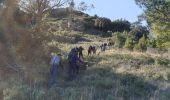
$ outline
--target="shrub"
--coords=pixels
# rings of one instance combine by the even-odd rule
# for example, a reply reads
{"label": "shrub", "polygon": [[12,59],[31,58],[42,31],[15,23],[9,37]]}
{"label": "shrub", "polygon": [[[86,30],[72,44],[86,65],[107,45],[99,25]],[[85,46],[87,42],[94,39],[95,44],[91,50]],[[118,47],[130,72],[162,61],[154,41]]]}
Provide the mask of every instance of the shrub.
{"label": "shrub", "polygon": [[120,19],[120,20],[113,21],[111,25],[111,31],[115,32],[119,32],[128,31],[129,32],[130,31],[131,23],[129,21]]}
{"label": "shrub", "polygon": [[102,31],[105,31],[106,32],[112,28],[110,28],[111,26],[111,20],[107,18],[98,18],[96,19],[95,20],[95,25],[94,26],[98,29]]}
{"label": "shrub", "polygon": [[150,47],[155,48],[156,46],[156,39],[154,39],[150,38],[150,40],[149,38],[147,43],[149,44],[146,44]]}
{"label": "shrub", "polygon": [[94,28],[94,26],[95,20],[94,22],[95,18],[93,17],[85,17],[84,20],[84,25],[86,30],[93,28]]}
{"label": "shrub", "polygon": [[144,36],[139,40],[138,44],[135,45],[134,50],[141,51],[141,52],[146,51],[147,47],[147,42],[145,38],[145,36]]}
{"label": "shrub", "polygon": [[101,36],[104,37],[111,37],[112,35],[112,34],[109,30],[108,32],[102,33]]}
{"label": "shrub", "polygon": [[147,28],[142,26],[136,26],[138,27],[134,27],[130,32],[130,36],[134,39],[132,40],[139,41],[139,39],[143,37],[143,35],[146,39],[148,34],[149,33]]}
{"label": "shrub", "polygon": [[115,39],[115,41],[114,39],[115,43],[114,46],[118,48],[122,48],[124,46],[126,39],[126,37],[123,33],[117,32],[113,34],[115,35]]}
{"label": "shrub", "polygon": [[125,48],[130,49],[128,50],[133,50],[134,46],[133,40],[132,39],[128,37],[126,40],[124,47]]}

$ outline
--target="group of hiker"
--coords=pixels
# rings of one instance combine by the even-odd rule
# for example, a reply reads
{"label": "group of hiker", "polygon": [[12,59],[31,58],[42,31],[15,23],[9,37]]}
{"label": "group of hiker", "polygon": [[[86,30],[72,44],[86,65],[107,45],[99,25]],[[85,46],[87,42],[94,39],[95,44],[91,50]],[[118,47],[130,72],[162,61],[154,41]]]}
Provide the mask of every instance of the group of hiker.
{"label": "group of hiker", "polygon": [[[79,73],[80,69],[80,65],[83,64],[84,64],[84,57],[83,52],[84,48],[81,46],[79,47],[72,48],[68,55],[68,56],[67,60],[69,69],[68,72],[69,80],[73,80]],[[50,76],[51,74],[50,86],[52,87],[56,86],[56,80],[59,66],[60,68],[61,66],[62,70],[64,69],[63,64],[63,63],[61,55],[62,56],[61,54],[56,54],[58,55],[53,54],[51,61]],[[96,46],[91,46],[91,44],[88,48],[88,56],[91,56],[92,54],[96,54],[97,49]],[[101,50],[101,51],[105,51],[107,47],[110,47],[111,45],[111,43],[105,43],[100,46]]]}
{"label": "group of hiker", "polygon": [[105,51],[106,49],[111,47],[113,45],[110,41],[109,43],[104,43],[100,45],[100,47],[101,51]]}
{"label": "group of hiker", "polygon": [[93,55],[91,54],[96,54],[96,46],[92,46],[90,45],[88,49],[88,56]]}
{"label": "group of hiker", "polygon": [[[84,59],[83,52],[84,48],[81,46],[79,47],[78,47],[71,49],[71,50],[68,55],[68,62],[69,70],[68,72],[69,76],[69,80],[73,80],[79,73],[80,64],[84,62],[82,60]],[[51,79],[50,82],[50,86],[51,88],[56,86],[56,79],[58,74],[58,70],[60,66],[61,67],[63,71],[64,68],[63,67],[62,55],[60,54],[56,54],[58,55],[53,54],[52,57],[51,61],[50,74]]]}

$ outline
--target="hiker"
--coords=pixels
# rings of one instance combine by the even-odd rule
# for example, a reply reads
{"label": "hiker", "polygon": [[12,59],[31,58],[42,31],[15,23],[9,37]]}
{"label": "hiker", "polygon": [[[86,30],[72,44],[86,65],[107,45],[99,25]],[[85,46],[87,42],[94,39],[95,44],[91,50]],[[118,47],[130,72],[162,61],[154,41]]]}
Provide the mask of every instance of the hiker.
{"label": "hiker", "polygon": [[81,60],[81,58],[84,59],[83,52],[84,49],[81,45],[78,49],[78,56]]}
{"label": "hiker", "polygon": [[96,48],[97,47],[93,46],[92,47],[93,54],[96,54]]}
{"label": "hiker", "polygon": [[110,41],[107,45],[108,45],[108,48],[111,48],[112,44]]}
{"label": "hiker", "polygon": [[53,54],[51,61],[50,65],[51,63],[50,74],[51,75],[50,86],[51,88],[56,86],[56,81],[58,69],[60,67],[63,69],[62,59],[61,54],[56,54],[58,55]]}
{"label": "hiker", "polygon": [[76,48],[73,48],[70,52],[68,56],[69,72],[69,79],[71,80],[76,77],[76,76],[79,72],[80,63],[81,61],[78,56],[78,52]]}
{"label": "hiker", "polygon": [[104,44],[103,46],[103,44],[100,46],[101,50],[102,52],[103,50]]}
{"label": "hiker", "polygon": [[104,43],[103,50],[104,52],[106,50],[107,44],[108,43]]}
{"label": "hiker", "polygon": [[88,51],[88,55],[89,57],[92,53],[92,46],[89,46]]}
{"label": "hiker", "polygon": [[107,44],[110,46],[112,46],[112,43],[110,42]]}

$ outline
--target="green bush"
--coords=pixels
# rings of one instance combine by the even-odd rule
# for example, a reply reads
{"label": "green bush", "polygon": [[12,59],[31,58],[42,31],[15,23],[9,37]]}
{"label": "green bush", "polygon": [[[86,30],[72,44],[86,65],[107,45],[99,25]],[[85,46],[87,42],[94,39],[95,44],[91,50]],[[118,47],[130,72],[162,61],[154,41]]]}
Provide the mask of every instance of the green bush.
{"label": "green bush", "polygon": [[147,50],[147,42],[145,38],[145,36],[144,36],[139,40],[138,44],[135,45],[134,50],[143,52]]}
{"label": "green bush", "polygon": [[115,41],[114,39],[115,42],[114,47],[118,48],[122,48],[124,46],[126,39],[126,37],[123,33],[117,32],[115,34],[114,32]]}
{"label": "green bush", "polygon": [[124,47],[125,48],[131,50],[133,50],[134,46],[133,40],[132,39],[128,37],[126,40]]}
{"label": "green bush", "polygon": [[100,35],[103,37],[111,37],[112,35],[112,33],[110,32],[105,32]]}
{"label": "green bush", "polygon": [[156,46],[156,39],[155,39],[149,38],[151,39],[148,39],[147,45],[150,47],[155,48]]}
{"label": "green bush", "polygon": [[95,28],[100,30],[103,31],[107,32],[108,31],[111,29],[111,20],[107,18],[97,18],[96,20],[95,18],[95,23],[94,24]]}
{"label": "green bush", "polygon": [[156,44],[157,48],[163,48],[167,49],[170,48],[170,30],[167,32],[162,32],[158,34],[160,35],[157,35],[157,37]]}

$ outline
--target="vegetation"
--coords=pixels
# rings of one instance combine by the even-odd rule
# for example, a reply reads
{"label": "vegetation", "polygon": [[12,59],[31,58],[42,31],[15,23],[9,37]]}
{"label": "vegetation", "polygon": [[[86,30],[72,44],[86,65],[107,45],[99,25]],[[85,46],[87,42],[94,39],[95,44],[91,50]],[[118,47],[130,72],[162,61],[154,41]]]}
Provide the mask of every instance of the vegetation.
{"label": "vegetation", "polygon": [[134,44],[132,38],[128,37],[127,37],[124,47],[125,48],[130,49],[128,50],[133,50]]}
{"label": "vegetation", "polygon": [[122,32],[127,31],[128,33],[131,29],[131,23],[129,21],[120,19],[121,20],[117,20],[113,21],[111,27],[111,31],[116,32]]}
{"label": "vegetation", "polygon": [[[87,10],[92,7],[84,2],[80,3],[78,7],[72,8],[70,12],[66,4],[66,8],[59,8],[67,11],[61,13],[61,16],[53,16],[49,15],[60,10],[55,7],[60,7],[67,2],[71,6],[75,6],[74,1],[64,0],[57,0],[54,2],[50,0],[0,0],[0,20],[1,18],[0,28],[0,100],[133,100],[169,100],[170,88],[170,56],[168,50],[170,46],[169,9],[170,5],[168,0],[135,0],[137,4],[145,10],[143,17],[148,23],[148,27],[137,24],[135,25],[126,20],[121,19],[112,21],[108,18],[97,16],[90,16],[82,11]],[[87,61],[88,66],[84,69],[82,68],[79,75],[72,81],[68,81],[68,69],[67,58],[68,54],[73,47],[78,47],[80,46],[84,47],[84,61]],[[58,69],[57,84],[56,88],[49,88],[49,82],[50,78],[49,67],[50,58],[53,53],[57,54],[58,53],[62,54],[64,65],[64,70]],[[87,50],[90,45],[96,46],[97,50],[96,55],[87,56]],[[101,52],[100,47],[102,43],[108,43],[108,41],[112,43],[113,47],[107,47],[106,52]],[[34,15],[39,23],[33,24],[32,22]],[[72,28],[68,28],[68,22],[72,23]],[[156,37],[151,36],[150,33],[156,33]],[[70,18],[70,16],[74,16],[74,18]]]}
{"label": "vegetation", "polygon": [[144,35],[139,41],[138,44],[135,45],[134,49],[142,52],[147,50],[147,42]]}
{"label": "vegetation", "polygon": [[135,0],[137,4],[141,7],[145,9],[145,14],[146,20],[147,20],[152,31],[156,33],[157,35],[157,47],[160,48],[169,48],[169,40],[170,34],[169,36],[170,29],[170,25],[169,20],[170,22],[170,17],[169,13],[170,5],[169,7],[170,1],[168,0],[153,0],[155,1],[151,0]]}

